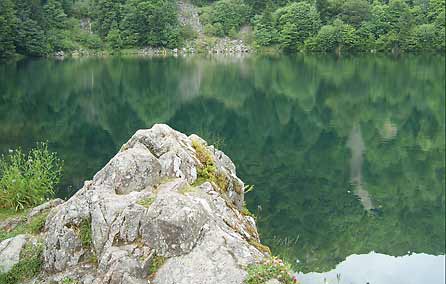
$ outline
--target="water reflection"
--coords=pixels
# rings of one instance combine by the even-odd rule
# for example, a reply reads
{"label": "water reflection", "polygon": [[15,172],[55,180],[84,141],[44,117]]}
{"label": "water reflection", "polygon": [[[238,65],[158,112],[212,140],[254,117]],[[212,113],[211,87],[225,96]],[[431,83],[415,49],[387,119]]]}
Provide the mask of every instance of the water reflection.
{"label": "water reflection", "polygon": [[351,149],[350,168],[351,183],[354,188],[354,192],[359,198],[365,210],[369,211],[375,208],[369,193],[365,188],[362,175],[363,157],[365,149],[365,145],[362,137],[360,125],[355,124],[352,129],[348,138],[347,147]]}
{"label": "water reflection", "polygon": [[445,256],[435,256],[424,254],[413,254],[395,257],[372,252],[367,254],[349,256],[346,260],[337,265],[335,269],[324,273],[301,273],[297,274],[298,278],[302,283],[309,284],[323,284],[327,283],[334,284],[395,284],[399,283],[406,284],[418,284],[422,283],[437,284],[441,284],[445,283]]}
{"label": "water reflection", "polygon": [[[274,252],[293,262],[299,258],[298,271],[329,271],[351,254],[366,254],[372,251],[397,256],[411,251],[436,255],[445,253],[445,135],[445,56],[407,56],[399,58],[367,56],[340,59],[322,56],[215,58],[122,59],[118,58],[70,60],[59,62],[48,60],[33,60],[0,66],[0,153],[19,146],[29,148],[37,141],[48,141],[51,149],[59,152],[65,162],[65,174],[59,194],[68,197],[109,160],[136,130],[161,122],[187,133],[197,133],[221,147],[237,163],[239,176],[247,183],[255,185],[255,190],[247,195],[247,206],[254,212],[259,208],[258,224],[262,240],[271,246]],[[363,208],[379,207],[379,214],[368,214]]]}

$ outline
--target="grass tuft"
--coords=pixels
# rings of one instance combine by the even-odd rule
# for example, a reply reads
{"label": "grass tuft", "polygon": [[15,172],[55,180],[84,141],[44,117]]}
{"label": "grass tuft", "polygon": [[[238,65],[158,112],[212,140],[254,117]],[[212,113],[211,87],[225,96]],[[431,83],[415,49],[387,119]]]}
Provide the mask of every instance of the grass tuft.
{"label": "grass tuft", "polygon": [[165,257],[155,255],[151,261],[151,265],[150,263],[148,274],[149,272],[149,279],[153,279],[156,273],[163,264],[165,263],[166,259]]}
{"label": "grass tuft", "polygon": [[249,243],[250,244],[256,248],[260,251],[267,254],[271,255],[271,249],[267,246],[262,244],[256,240],[252,239],[248,241]]}
{"label": "grass tuft", "polygon": [[137,202],[137,204],[144,206],[145,208],[149,208],[154,202],[156,198],[155,196],[150,196],[148,197],[143,199]]}
{"label": "grass tuft", "polygon": [[82,244],[84,248],[91,248],[92,244],[92,238],[91,219],[89,218],[82,221],[79,226],[79,236],[81,240]]}
{"label": "grass tuft", "polygon": [[200,185],[205,182],[209,181],[215,184],[224,192],[226,192],[228,187],[228,180],[226,176],[218,172],[215,163],[211,154],[207,148],[202,144],[199,141],[193,140],[192,145],[196,152],[196,156],[203,166],[197,169],[197,179],[193,185],[196,186]]}
{"label": "grass tuft", "polygon": [[275,257],[267,259],[260,263],[251,265],[247,267],[248,276],[245,280],[244,284],[263,284],[271,279],[277,279],[280,283],[285,284],[289,284],[298,283],[296,278],[292,276],[291,266],[280,259]]}

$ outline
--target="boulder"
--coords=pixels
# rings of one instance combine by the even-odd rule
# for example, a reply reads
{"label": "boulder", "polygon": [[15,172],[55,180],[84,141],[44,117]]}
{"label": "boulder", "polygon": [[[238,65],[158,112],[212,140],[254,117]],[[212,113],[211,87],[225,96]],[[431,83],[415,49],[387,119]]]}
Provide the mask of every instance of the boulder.
{"label": "boulder", "polygon": [[[254,219],[241,214],[244,197],[244,183],[236,176],[236,168],[230,158],[196,135],[187,136],[165,125],[158,124],[149,129],[137,131],[105,167],[96,174],[92,181],[85,182],[83,187],[66,202],[53,208],[49,214],[45,227],[44,272],[39,280],[43,283],[57,282],[66,277],[85,284],[111,283],[115,284],[134,283],[181,284],[200,283],[242,284],[247,275],[246,267],[269,256],[251,244],[260,242]],[[212,176],[202,175],[205,167],[212,167]]]}

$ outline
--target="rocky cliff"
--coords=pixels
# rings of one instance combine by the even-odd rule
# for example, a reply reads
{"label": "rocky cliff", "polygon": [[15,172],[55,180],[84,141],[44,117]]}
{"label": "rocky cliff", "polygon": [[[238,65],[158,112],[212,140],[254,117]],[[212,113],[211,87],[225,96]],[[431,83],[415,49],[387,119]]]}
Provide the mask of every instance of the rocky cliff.
{"label": "rocky cliff", "polygon": [[[229,157],[196,135],[187,136],[159,123],[150,129],[137,131],[112,159],[68,201],[46,204],[30,213],[35,215],[45,210],[48,212],[44,228],[39,236],[20,235],[0,242],[0,262],[9,263],[0,272],[7,272],[19,260],[27,246],[42,246],[43,270],[29,283],[90,283],[137,284],[141,283],[172,284],[243,283],[248,275],[247,266],[269,258],[269,250],[260,243],[254,219],[243,214],[244,194],[244,183],[236,176],[236,169]],[[0,226],[11,226],[10,221]]]}

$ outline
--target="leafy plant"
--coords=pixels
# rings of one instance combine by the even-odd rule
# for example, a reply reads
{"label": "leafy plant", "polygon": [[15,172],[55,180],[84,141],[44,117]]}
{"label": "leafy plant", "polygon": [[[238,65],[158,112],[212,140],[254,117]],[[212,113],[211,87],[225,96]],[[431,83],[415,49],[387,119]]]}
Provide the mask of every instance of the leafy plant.
{"label": "leafy plant", "polygon": [[58,158],[56,153],[49,151],[46,143],[39,143],[36,148],[32,149],[26,156],[20,149],[14,151],[10,151],[9,155],[0,157],[0,207],[5,208],[13,208],[16,210],[20,210],[38,205],[54,195],[55,186],[59,183],[62,171],[62,161]]}
{"label": "leafy plant", "polygon": [[267,259],[260,263],[248,266],[247,273],[248,271],[248,276],[245,280],[245,284],[262,284],[272,279],[276,279],[284,284],[288,284],[297,283],[297,279],[294,275],[292,277],[291,266],[280,259],[276,257],[271,258]]}

